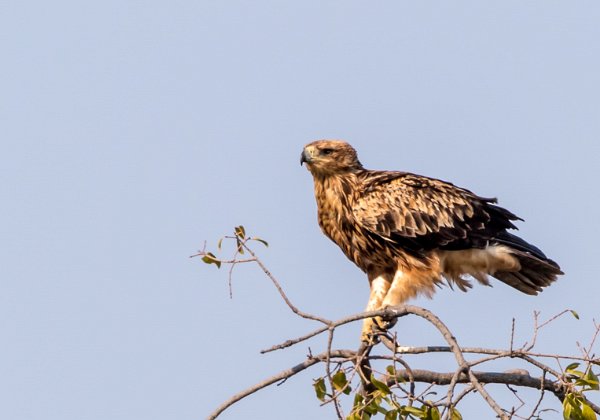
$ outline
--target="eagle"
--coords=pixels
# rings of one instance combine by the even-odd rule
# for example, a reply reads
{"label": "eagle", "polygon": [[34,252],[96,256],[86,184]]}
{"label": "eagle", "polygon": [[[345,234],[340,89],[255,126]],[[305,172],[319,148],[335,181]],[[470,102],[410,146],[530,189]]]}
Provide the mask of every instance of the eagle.
{"label": "eagle", "polygon": [[[340,247],[344,254],[367,275],[371,290],[366,311],[398,305],[418,295],[432,296],[438,286],[445,283],[466,292],[472,286],[470,277],[487,286],[491,276],[528,295],[536,295],[563,273],[558,264],[550,259],[537,247],[508,231],[517,228],[513,222],[522,219],[503,207],[498,206],[496,198],[485,198],[445,181],[401,171],[368,170],[363,167],[354,148],[346,142],[338,140],[318,140],[306,145],[301,154],[300,164],[305,164],[313,177],[319,224],[324,234]],[[366,318],[360,339],[372,343],[378,332],[386,330],[391,324],[380,318]]]}

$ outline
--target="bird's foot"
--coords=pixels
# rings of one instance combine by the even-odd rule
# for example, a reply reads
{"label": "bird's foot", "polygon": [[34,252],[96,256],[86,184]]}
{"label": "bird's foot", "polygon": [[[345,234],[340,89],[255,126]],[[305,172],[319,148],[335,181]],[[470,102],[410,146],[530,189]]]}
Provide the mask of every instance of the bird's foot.
{"label": "bird's foot", "polygon": [[379,316],[373,318],[374,323],[377,327],[379,331],[387,332],[387,330],[393,326],[395,322],[389,321]]}
{"label": "bird's foot", "polygon": [[379,335],[386,332],[385,321],[380,317],[375,317],[373,318],[366,318],[363,323],[363,326],[361,334],[361,341],[368,345],[374,345],[380,342]]}
{"label": "bird's foot", "polygon": [[387,320],[379,316],[371,318],[366,318],[363,323],[363,326],[361,336],[361,341],[369,345],[373,345],[378,343],[380,341],[379,336],[387,333],[389,329],[393,327],[396,323],[396,319]]}

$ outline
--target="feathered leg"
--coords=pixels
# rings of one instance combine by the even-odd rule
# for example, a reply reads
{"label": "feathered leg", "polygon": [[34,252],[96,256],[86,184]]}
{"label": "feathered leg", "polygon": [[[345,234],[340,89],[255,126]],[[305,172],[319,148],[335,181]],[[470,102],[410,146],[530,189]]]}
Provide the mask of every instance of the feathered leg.
{"label": "feathered leg", "polygon": [[[439,268],[439,264],[436,259],[428,265],[423,265],[419,267],[413,266],[409,268],[398,265],[396,269],[395,273],[386,273],[379,275],[373,277],[369,276],[371,287],[371,292],[368,305],[366,310],[373,310],[402,304],[420,294],[430,297],[434,294],[437,285],[441,283],[441,274]],[[372,337],[374,331],[385,331],[396,323],[385,320],[379,317],[365,319],[362,332],[361,338],[364,342],[371,343],[375,341]]]}
{"label": "feathered leg", "polygon": [[[391,284],[389,277],[385,275],[379,275],[373,278],[369,276],[370,284],[370,295],[366,310],[367,311],[375,310],[380,308],[390,288]],[[361,339],[364,342],[369,343],[373,343],[372,332],[375,330],[378,323],[374,318],[365,318],[363,324]]]}
{"label": "feathered leg", "polygon": [[[436,285],[441,282],[439,271],[428,267],[424,268],[412,268],[410,269],[399,267],[394,275],[391,285],[386,294],[382,302],[380,307],[383,308],[390,306],[397,306],[403,304],[407,301],[421,294],[431,298],[435,291]],[[385,320],[380,317],[376,317],[374,321],[381,330],[386,330],[394,326],[396,320],[389,321]]]}

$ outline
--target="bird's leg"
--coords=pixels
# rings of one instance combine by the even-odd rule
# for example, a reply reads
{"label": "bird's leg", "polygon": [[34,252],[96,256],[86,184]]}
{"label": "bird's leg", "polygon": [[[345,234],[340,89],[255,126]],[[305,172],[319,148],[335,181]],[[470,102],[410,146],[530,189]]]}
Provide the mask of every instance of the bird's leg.
{"label": "bird's leg", "polygon": [[[370,288],[371,288],[369,300],[366,309],[366,311],[376,310],[382,307],[382,303],[389,289],[391,284],[385,277],[380,275],[370,280]],[[366,318],[364,319],[361,337],[361,341],[371,344],[375,344],[376,340],[373,333],[380,329],[379,326],[382,321],[380,317],[376,317],[374,318]]]}
{"label": "bird's leg", "polygon": [[[382,308],[401,305],[408,300],[416,297],[419,293],[423,293],[427,296],[431,296],[435,290],[436,279],[439,279],[439,274],[433,273],[427,270],[407,269],[398,268],[394,276],[390,286],[381,304]],[[382,330],[386,330],[394,326],[397,319],[387,320],[378,317],[377,324]]]}

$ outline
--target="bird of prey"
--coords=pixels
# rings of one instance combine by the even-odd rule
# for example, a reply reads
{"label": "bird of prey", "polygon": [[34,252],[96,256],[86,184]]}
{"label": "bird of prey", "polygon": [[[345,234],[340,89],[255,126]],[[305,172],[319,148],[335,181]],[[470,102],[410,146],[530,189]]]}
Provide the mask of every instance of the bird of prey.
{"label": "bird of prey", "polygon": [[[489,275],[526,294],[535,295],[556,280],[557,275],[563,274],[558,264],[546,257],[540,249],[508,231],[517,227],[512,222],[521,219],[511,212],[497,205],[497,199],[482,197],[445,181],[405,172],[370,170],[363,168],[353,147],[344,141],[334,140],[318,140],[305,146],[301,155],[301,164],[305,163],[314,180],[314,189],[318,211],[318,222],[325,235],[338,245],[346,256],[367,274],[371,292],[366,310],[371,310],[398,305],[418,295],[432,296],[436,288],[446,281],[450,287],[455,286],[464,291],[471,287],[469,276],[485,285],[489,285]],[[365,319],[361,337],[363,341],[371,342],[376,332],[390,326],[383,319]]]}

